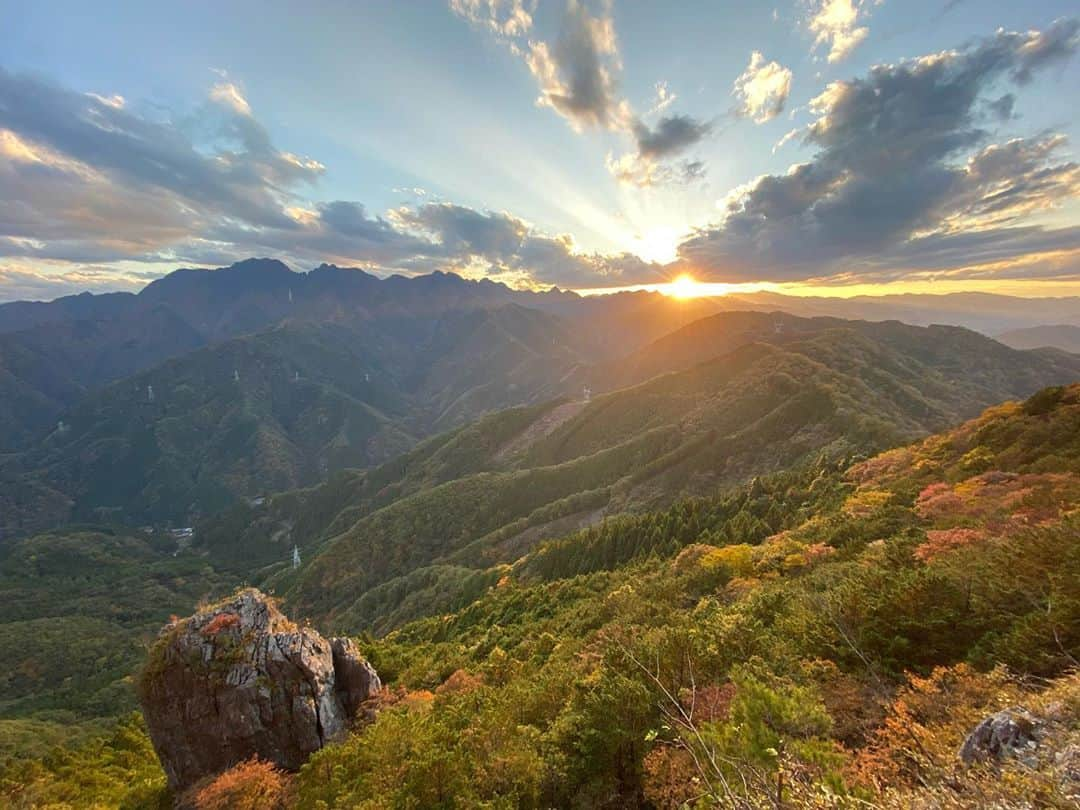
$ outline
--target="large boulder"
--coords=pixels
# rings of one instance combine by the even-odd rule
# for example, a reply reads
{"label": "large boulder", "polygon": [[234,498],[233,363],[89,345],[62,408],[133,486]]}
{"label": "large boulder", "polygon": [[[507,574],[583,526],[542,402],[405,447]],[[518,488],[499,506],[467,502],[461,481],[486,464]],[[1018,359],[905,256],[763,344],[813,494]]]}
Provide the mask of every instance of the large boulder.
{"label": "large boulder", "polygon": [[959,757],[966,764],[989,761],[999,761],[1009,757],[1023,756],[1037,746],[1037,720],[1023,708],[1011,708],[996,713],[985,718],[970,732],[960,748]]}
{"label": "large boulder", "polygon": [[180,790],[254,756],[290,770],[298,769],[312,753],[344,733],[368,698],[381,687],[377,674],[348,639],[326,639],[312,629],[300,627],[285,617],[265,595],[250,588],[219,604],[164,628],[139,679],[139,696],[149,733],[173,790]]}

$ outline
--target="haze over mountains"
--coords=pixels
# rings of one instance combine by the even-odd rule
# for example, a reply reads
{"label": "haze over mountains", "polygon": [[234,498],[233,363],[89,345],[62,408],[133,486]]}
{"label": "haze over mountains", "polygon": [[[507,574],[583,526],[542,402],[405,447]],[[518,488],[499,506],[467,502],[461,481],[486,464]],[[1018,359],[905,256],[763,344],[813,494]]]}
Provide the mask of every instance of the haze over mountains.
{"label": "haze over mountains", "polygon": [[[685,435],[660,443],[665,453],[718,428],[685,403],[716,392],[736,364],[747,364],[746,378],[765,389],[785,363],[827,365],[853,413],[874,412],[902,437],[940,428],[1001,399],[1076,378],[1080,369],[1077,357],[1049,351],[1021,354],[961,328],[931,328],[730,311],[782,304],[797,311],[831,309],[893,314],[911,311],[912,301],[832,301],[769,296],[678,300],[646,292],[587,298],[565,292],[520,292],[489,281],[472,282],[447,274],[380,279],[362,271],[325,266],[299,275],[278,261],[253,259],[217,271],[181,270],[154,282],[137,295],[78,296],[43,304],[17,303],[0,306],[0,354],[4,456],[0,458],[4,536],[41,530],[75,519],[187,525],[240,499],[313,484],[335,469],[375,466],[409,450],[420,440],[503,408],[614,390],[736,353],[714,364],[721,375],[654,426]],[[1031,302],[990,296],[933,302],[945,316],[959,305],[979,324],[1017,323],[1034,316]],[[621,427],[578,455],[614,448]],[[767,409],[784,397],[809,394],[778,384]],[[818,435],[807,451],[825,447],[841,430]],[[1039,309],[1066,312],[1071,301],[1058,300]],[[625,474],[612,475],[587,489],[612,485]],[[795,380],[815,373],[808,367],[789,370]],[[557,454],[542,463],[561,464],[570,458]],[[625,398],[641,403],[644,390]],[[733,385],[744,397],[751,386]]]}
{"label": "haze over mountains", "polygon": [[998,341],[1017,349],[1026,349],[1044,347],[1054,347],[1074,353],[1080,352],[1080,326],[1062,324],[1049,326],[1039,326],[1012,330],[997,336]]}

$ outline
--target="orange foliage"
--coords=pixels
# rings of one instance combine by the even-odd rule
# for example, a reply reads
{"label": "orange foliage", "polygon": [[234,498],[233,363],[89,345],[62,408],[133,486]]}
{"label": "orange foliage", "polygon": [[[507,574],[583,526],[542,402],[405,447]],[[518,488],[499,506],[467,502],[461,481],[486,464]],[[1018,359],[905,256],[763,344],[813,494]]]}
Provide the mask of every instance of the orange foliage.
{"label": "orange foliage", "polygon": [[860,751],[853,765],[853,776],[858,782],[878,788],[904,786],[914,787],[921,783],[943,780],[952,770],[957,749],[967,731],[988,713],[1017,698],[1003,670],[980,674],[963,663],[955,666],[936,668],[927,678],[909,675],[907,685],[898,692],[882,725],[876,729],[868,746]]}
{"label": "orange foliage", "polygon": [[1073,474],[1048,473],[1032,474],[1019,474],[997,471],[991,471],[967,479],[955,485],[939,482],[925,487],[916,499],[915,510],[919,516],[944,528],[978,521],[997,533],[1011,534],[1026,527],[1056,521],[1080,496],[1080,477]]}
{"label": "orange foliage", "polygon": [[283,810],[289,803],[292,784],[289,776],[269,763],[254,758],[237,765],[214,778],[210,781],[191,790],[186,804],[197,810]]}
{"label": "orange foliage", "polygon": [[646,798],[654,806],[663,810],[674,810],[690,803],[702,793],[697,770],[693,760],[689,753],[682,748],[666,745],[655,747],[643,760],[644,775],[643,790]]}
{"label": "orange foliage", "polygon": [[848,479],[860,485],[870,482],[879,483],[892,479],[909,472],[913,462],[914,454],[912,448],[905,447],[886,452],[855,465],[848,470],[847,475]]}
{"label": "orange foliage", "polygon": [[919,546],[914,551],[914,556],[925,562],[932,560],[950,551],[977,543],[986,538],[982,533],[973,529],[963,528],[940,530],[927,530],[927,541]]}
{"label": "orange foliage", "polygon": [[407,690],[398,702],[398,705],[404,706],[410,710],[424,709],[429,708],[434,700],[434,693],[428,690],[420,689],[422,690]]}
{"label": "orange foliage", "polygon": [[216,616],[204,627],[202,631],[205,636],[215,636],[222,631],[228,628],[239,624],[240,619],[238,615],[231,613],[221,613]]}
{"label": "orange foliage", "polygon": [[732,701],[735,695],[736,686],[729,682],[721,685],[709,685],[698,688],[695,692],[685,688],[680,694],[680,700],[686,712],[691,715],[696,723],[718,721],[722,721],[728,718]]}
{"label": "orange foliage", "polygon": [[453,672],[445,681],[436,688],[435,692],[437,695],[461,693],[473,691],[483,685],[483,681],[482,677],[473,675],[463,669],[458,669]]}

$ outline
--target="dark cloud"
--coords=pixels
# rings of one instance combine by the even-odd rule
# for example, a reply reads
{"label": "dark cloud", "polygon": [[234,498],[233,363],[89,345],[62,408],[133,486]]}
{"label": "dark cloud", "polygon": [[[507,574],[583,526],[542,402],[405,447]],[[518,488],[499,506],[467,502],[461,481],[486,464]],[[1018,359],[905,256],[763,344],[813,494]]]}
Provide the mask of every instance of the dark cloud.
{"label": "dark cloud", "polygon": [[[38,79],[0,71],[0,257],[77,263],[132,261],[222,265],[256,253],[280,256],[299,266],[327,261],[364,264],[387,270],[416,270],[478,268],[575,284],[592,283],[595,272],[615,278],[642,268],[619,256],[609,262],[578,256],[569,237],[548,237],[508,214],[483,212],[447,203],[393,211],[386,217],[370,215],[361,203],[341,200],[304,205],[294,191],[322,174],[322,165],[277,149],[236,86],[225,82],[214,87],[207,102],[190,116],[156,121],[131,111],[120,100],[80,94]],[[99,287],[89,276],[67,277],[59,273],[36,274],[8,267],[2,283],[26,293],[50,286],[61,293],[80,279]],[[129,289],[139,283],[130,273],[106,281]]]}
{"label": "dark cloud", "polygon": [[[1077,21],[1059,21],[1044,32],[1002,33],[964,48],[893,65],[876,66],[864,78],[831,84],[810,106],[818,118],[801,133],[803,141],[819,150],[810,162],[792,167],[785,175],[765,175],[728,195],[722,222],[699,231],[680,246],[680,259],[717,279],[735,281],[761,279],[796,280],[826,276],[876,264],[870,256],[908,257],[927,235],[949,236],[961,230],[1005,229],[1027,215],[1062,202],[1080,192],[1080,177],[1075,163],[1059,161],[1064,138],[1049,136],[984,146],[989,134],[978,126],[983,95],[1004,77],[1020,84],[1029,80],[1032,72],[1070,56],[1077,49]],[[1014,244],[1010,233],[1002,231],[999,246]]]}
{"label": "dark cloud", "polygon": [[211,207],[255,224],[284,225],[279,190],[301,181],[314,181],[323,171],[322,165],[274,148],[264,128],[246,110],[246,103],[232,85],[219,85],[197,121],[213,138],[200,151],[176,121],[156,121],[129,111],[122,103],[93,95],[77,93],[32,76],[18,75],[0,69],[0,127],[67,159],[122,181],[126,187],[148,189],[173,194],[180,203],[196,203],[199,210]]}
{"label": "dark cloud", "polygon": [[995,100],[986,102],[986,106],[991,115],[999,121],[1009,121],[1013,116],[1013,111],[1016,100],[1015,94],[1011,93],[1007,93]]}
{"label": "dark cloud", "polygon": [[300,226],[287,210],[293,188],[317,180],[324,170],[320,163],[276,149],[235,85],[223,83],[214,87],[207,102],[191,115],[179,119],[150,117],[130,110],[121,99],[79,93],[33,76],[19,75],[0,69],[0,212],[4,252],[85,261],[106,261],[149,254],[201,233],[222,220],[257,229],[295,230]]}
{"label": "dark cloud", "polygon": [[620,128],[625,125],[628,107],[619,97],[615,78],[620,67],[614,26],[609,7],[601,15],[593,16],[580,0],[567,0],[560,31],[553,45],[540,41],[530,41],[526,61],[541,88],[540,103],[551,107],[578,128],[598,127],[607,128]]}
{"label": "dark cloud", "polygon": [[568,235],[552,236],[538,232],[525,221],[504,212],[483,212],[450,203],[431,203],[417,209],[397,212],[396,219],[402,227],[422,233],[440,247],[431,254],[495,275],[511,273],[531,278],[541,283],[565,286],[588,286],[623,285],[663,281],[666,277],[663,267],[626,253],[613,255],[585,254],[576,251],[572,239]]}
{"label": "dark cloud", "polygon": [[635,142],[636,149],[617,158],[609,156],[607,163],[609,171],[619,182],[644,187],[687,184],[703,179],[706,169],[704,162],[696,159],[672,160],[676,156],[695,146],[711,133],[713,125],[685,115],[672,115],[661,118],[654,128],[639,119],[630,126]]}
{"label": "dark cloud", "polygon": [[702,122],[686,115],[673,115],[662,117],[653,128],[640,121],[635,122],[633,129],[639,156],[646,159],[663,159],[683,152],[705,138],[712,131],[712,125],[707,122]]}
{"label": "dark cloud", "polygon": [[450,255],[483,255],[495,260],[502,260],[512,256],[519,251],[529,232],[528,226],[521,220],[504,213],[480,212],[464,206],[447,203],[425,205],[416,210],[399,214],[398,219],[410,226],[433,235]]}
{"label": "dark cloud", "polygon": [[[633,139],[636,151],[608,159],[609,170],[621,182],[644,186],[689,182],[705,173],[702,161],[687,161],[674,166],[666,162],[692,147],[709,134],[713,125],[685,115],[668,115],[651,125],[635,115],[631,105],[618,91],[618,78],[622,68],[610,0],[593,2],[594,12],[584,0],[566,0],[558,34],[553,41],[526,37],[532,28],[532,13],[518,0],[448,0],[452,11],[475,25],[490,30],[516,54],[523,56],[540,89],[538,104],[552,108],[576,130],[603,129],[623,132]],[[658,100],[653,113],[666,109],[676,98],[664,82],[657,83]]]}

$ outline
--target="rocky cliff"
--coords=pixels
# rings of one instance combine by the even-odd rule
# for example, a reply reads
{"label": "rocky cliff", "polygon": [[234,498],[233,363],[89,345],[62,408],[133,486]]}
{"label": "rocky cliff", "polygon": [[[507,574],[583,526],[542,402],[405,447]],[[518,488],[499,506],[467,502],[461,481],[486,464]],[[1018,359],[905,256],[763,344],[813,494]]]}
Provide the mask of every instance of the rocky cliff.
{"label": "rocky cliff", "polygon": [[287,769],[295,770],[315,751],[342,734],[351,725],[367,698],[380,688],[379,678],[349,639],[326,639],[310,628],[301,628],[280,613],[271,600],[255,589],[246,589],[220,604],[165,627],[138,681],[143,714],[153,743],[173,789],[180,790],[254,756]]}

